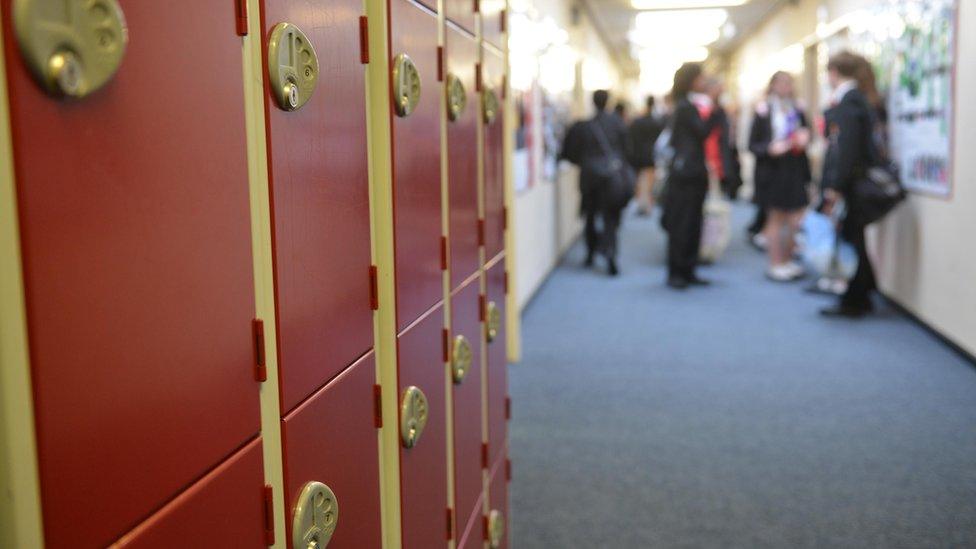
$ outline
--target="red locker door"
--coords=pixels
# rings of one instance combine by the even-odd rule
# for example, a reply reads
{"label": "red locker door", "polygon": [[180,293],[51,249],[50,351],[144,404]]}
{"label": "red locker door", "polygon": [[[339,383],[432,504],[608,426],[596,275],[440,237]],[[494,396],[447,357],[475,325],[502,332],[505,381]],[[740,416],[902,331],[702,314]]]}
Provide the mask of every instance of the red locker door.
{"label": "red locker door", "polygon": [[478,47],[474,39],[450,25],[446,25],[445,38],[448,91],[450,97],[452,85],[452,79],[456,78],[465,93],[466,102],[463,111],[449,111],[447,132],[450,240],[450,255],[451,289],[455,288],[477,271],[479,265],[477,155],[477,130],[479,103],[476,87],[476,76],[478,57]]}
{"label": "red locker door", "polygon": [[293,515],[303,490],[309,483],[320,482],[332,489],[338,504],[338,517],[329,547],[375,549],[381,546],[381,513],[379,495],[379,464],[374,399],[375,361],[372,351],[346,370],[281,420],[286,494],[287,545],[291,547]]}
{"label": "red locker door", "polygon": [[[440,112],[442,86],[438,81],[437,17],[424,7],[409,0],[390,0],[391,48],[390,66],[393,73],[402,55],[411,59],[419,79],[419,100],[408,115],[401,116],[395,109],[391,114],[393,121],[393,179],[398,333],[442,299],[441,243]],[[391,93],[395,95],[400,91],[395,86]],[[410,72],[400,67],[406,75]]]}
{"label": "red locker door", "polygon": [[487,406],[489,463],[493,463],[505,455],[507,428],[507,365],[505,331],[505,273],[504,256],[499,261],[488,269],[486,274],[487,288],[486,311],[487,371]]}
{"label": "red locker door", "polygon": [[476,32],[475,25],[475,14],[478,8],[479,0],[444,0],[444,12],[446,19],[457,25],[469,33],[473,36]]}
{"label": "red locker door", "polygon": [[453,417],[455,476],[455,511],[458,539],[462,538],[470,522],[481,517],[479,498],[482,488],[482,406],[480,356],[479,280],[475,279],[454,293],[452,297],[452,329],[450,351],[452,373],[455,366],[455,360],[465,355],[461,338],[466,342],[471,359],[463,378],[459,381],[455,378],[453,397]]}
{"label": "red locker door", "polygon": [[265,45],[273,28],[282,21],[294,24],[306,34],[319,59],[320,77],[311,98],[299,109],[291,112],[280,109],[266,82],[269,163],[272,199],[282,411],[288,411],[372,347],[372,314],[369,298],[370,235],[367,168],[364,67],[360,58],[358,17],[362,10],[358,0],[336,0],[311,4],[304,0],[264,2],[263,24]]}
{"label": "red locker door", "polygon": [[479,0],[479,6],[482,17],[482,35],[485,41],[499,48],[503,47],[503,37],[502,33],[505,32],[506,18],[506,0]]}
{"label": "red locker door", "polygon": [[265,504],[265,492],[263,476],[261,439],[258,438],[247,445],[117,542],[113,547],[132,549],[170,549],[178,547],[204,547],[216,545],[257,548],[266,547],[270,539],[266,531]]}
{"label": "red locker door", "polygon": [[487,534],[490,549],[505,549],[509,548],[508,485],[508,462],[503,456],[493,465],[489,487],[489,514],[486,521]]}
{"label": "red locker door", "polygon": [[[446,546],[445,525],[445,509],[447,505],[446,419],[445,376],[443,341],[443,309],[438,307],[398,337],[398,361],[400,414],[398,427],[401,432],[400,458],[402,526],[402,545],[408,549],[427,549]],[[410,440],[410,419],[418,419],[422,415],[426,424],[417,439]],[[408,400],[413,397],[415,389],[422,392],[424,401],[413,406]]]}
{"label": "red locker door", "polygon": [[504,86],[504,62],[502,57],[489,48],[483,48],[483,63],[482,72],[484,95],[494,92],[499,107],[493,121],[485,120],[484,137],[484,158],[485,242],[486,259],[490,260],[503,250],[504,244],[504,169],[503,148],[504,128],[503,120],[504,114],[500,106],[503,102]]}
{"label": "red locker door", "polygon": [[260,431],[252,326],[254,295],[240,37],[235,32],[235,11],[231,3],[176,0],[169,2],[124,2],[129,42],[120,70],[106,87],[81,100],[59,100],[44,94],[31,78],[15,44],[11,0],[1,0],[9,86],[40,475],[46,541],[50,547],[103,546],[117,539],[231,454]]}

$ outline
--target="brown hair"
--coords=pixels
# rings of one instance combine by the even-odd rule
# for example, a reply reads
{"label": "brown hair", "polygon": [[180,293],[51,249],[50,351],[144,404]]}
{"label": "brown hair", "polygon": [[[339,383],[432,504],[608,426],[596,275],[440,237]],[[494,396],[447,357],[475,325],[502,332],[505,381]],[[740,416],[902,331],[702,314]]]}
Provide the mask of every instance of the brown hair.
{"label": "brown hair", "polygon": [[851,78],[855,80],[859,89],[873,106],[880,106],[881,100],[876,84],[876,79],[872,65],[865,57],[845,51],[832,56],[828,62],[827,68],[836,72],[846,78]]}
{"label": "brown hair", "polygon": [[793,80],[793,76],[791,73],[781,70],[774,73],[771,77],[767,86],[766,94],[769,95],[772,93],[772,89],[775,83],[779,78],[783,77],[787,77]]}

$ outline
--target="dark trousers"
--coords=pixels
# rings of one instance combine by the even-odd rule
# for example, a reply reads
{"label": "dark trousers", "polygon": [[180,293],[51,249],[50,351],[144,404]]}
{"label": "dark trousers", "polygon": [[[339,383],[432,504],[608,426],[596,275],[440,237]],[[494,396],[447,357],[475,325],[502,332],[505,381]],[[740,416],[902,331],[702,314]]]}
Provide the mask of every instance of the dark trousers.
{"label": "dark trousers", "polygon": [[703,208],[708,189],[708,181],[706,177],[689,179],[672,177],[668,183],[665,205],[666,225],[669,234],[668,245],[669,277],[693,278],[695,269],[699,256],[703,218]]}
{"label": "dark trousers", "polygon": [[849,282],[846,293],[841,297],[841,306],[847,308],[862,309],[870,309],[872,306],[870,293],[877,288],[874,270],[867,252],[865,233],[865,227],[855,221],[845,221],[842,233],[845,239],[854,246],[858,253],[858,265],[855,275]]}
{"label": "dark trousers", "polygon": [[615,259],[617,252],[618,232],[621,216],[621,210],[617,208],[604,209],[592,208],[585,212],[585,239],[588,257],[592,257],[595,253],[599,253],[610,259]]}

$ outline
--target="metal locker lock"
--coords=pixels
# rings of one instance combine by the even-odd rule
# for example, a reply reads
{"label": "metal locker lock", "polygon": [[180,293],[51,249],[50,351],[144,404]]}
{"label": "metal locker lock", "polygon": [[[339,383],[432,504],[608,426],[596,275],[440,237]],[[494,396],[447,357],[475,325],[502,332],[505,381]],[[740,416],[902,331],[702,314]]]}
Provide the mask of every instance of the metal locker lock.
{"label": "metal locker lock", "polygon": [[292,528],[292,549],[323,549],[327,546],[335,531],[337,525],[339,510],[338,501],[333,491],[325,484],[315,481],[310,481],[304,486],[294,508]]}
{"label": "metal locker lock", "polygon": [[503,540],[505,532],[505,524],[504,517],[500,511],[496,510],[491,510],[489,515],[488,524],[488,530],[489,546],[493,549],[497,549],[501,544]]}
{"label": "metal locker lock", "polygon": [[117,0],[15,0],[13,6],[13,21],[21,55],[38,83],[50,94],[63,97],[82,98],[101,88],[115,75],[121,64],[126,48],[128,36],[124,15]]}
{"label": "metal locker lock", "polygon": [[501,324],[501,312],[495,301],[491,301],[487,304],[486,317],[486,323],[487,331],[486,338],[489,343],[493,341],[497,337]]}
{"label": "metal locker lock", "polygon": [[462,80],[452,73],[448,73],[446,81],[448,116],[451,121],[457,120],[463,112],[466,106],[467,100],[466,92]]}
{"label": "metal locker lock", "polygon": [[319,64],[317,55],[311,42],[301,29],[292,24],[284,22],[275,26],[270,35],[268,49],[268,66],[270,86],[279,107],[287,111],[297,110],[307,103],[315,90],[319,76]]}
{"label": "metal locker lock", "polygon": [[472,350],[469,342],[466,337],[462,335],[458,335],[454,340],[451,361],[452,376],[455,383],[461,383],[464,378],[467,374],[472,364],[473,356]]}
{"label": "metal locker lock", "polygon": [[418,443],[428,419],[428,401],[426,395],[417,386],[410,386],[404,389],[401,399],[400,414],[400,430],[402,443],[405,448],[412,448]]}
{"label": "metal locker lock", "polygon": [[484,123],[488,124],[493,123],[497,116],[500,107],[499,100],[494,88],[488,87],[483,91],[483,98],[482,102]]}
{"label": "metal locker lock", "polygon": [[415,109],[420,100],[421,92],[421,80],[419,71],[413,61],[408,55],[401,53],[394,58],[392,80],[393,100],[396,113],[399,117],[409,116]]}

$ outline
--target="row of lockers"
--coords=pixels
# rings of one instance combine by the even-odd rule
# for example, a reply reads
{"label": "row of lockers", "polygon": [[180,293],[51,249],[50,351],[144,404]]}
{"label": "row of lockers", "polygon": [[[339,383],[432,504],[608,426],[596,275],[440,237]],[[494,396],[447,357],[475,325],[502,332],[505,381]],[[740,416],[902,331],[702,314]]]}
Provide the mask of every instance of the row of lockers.
{"label": "row of lockers", "polygon": [[[0,131],[9,131],[16,223],[3,224],[17,250],[0,249],[0,268],[23,279],[16,300],[3,303],[4,319],[20,317],[30,382],[26,394],[14,394],[31,417],[39,507],[33,518],[29,500],[15,490],[13,512],[0,507],[1,539],[30,547],[506,547],[507,456],[504,5],[481,0],[1,0]],[[389,112],[375,110],[375,94],[387,94]],[[382,280],[393,279],[394,299],[384,300]],[[379,194],[389,195],[390,211],[378,209]],[[398,441],[397,461],[390,462],[390,440]],[[388,124],[389,136],[376,132],[376,119]],[[391,314],[390,339],[380,318]],[[389,477],[399,484],[395,493],[385,487]]]}

